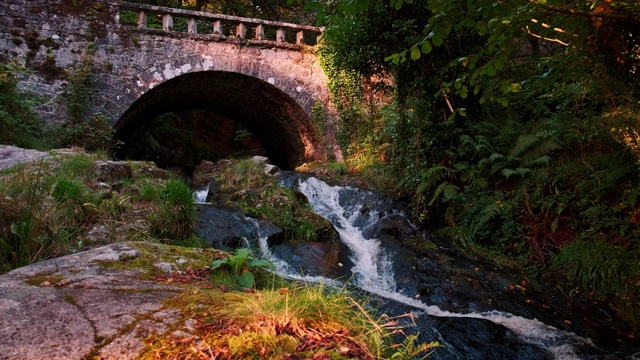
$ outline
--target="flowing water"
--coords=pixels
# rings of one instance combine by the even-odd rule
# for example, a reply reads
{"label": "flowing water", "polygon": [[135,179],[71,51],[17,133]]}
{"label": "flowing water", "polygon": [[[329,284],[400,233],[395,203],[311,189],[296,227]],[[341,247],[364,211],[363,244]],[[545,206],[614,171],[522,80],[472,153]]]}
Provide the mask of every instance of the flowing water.
{"label": "flowing water", "polygon": [[436,306],[426,304],[397,290],[392,265],[394,256],[384,249],[379,240],[365,238],[362,230],[379,219],[382,215],[374,211],[363,212],[362,208],[366,198],[370,197],[372,193],[349,187],[331,186],[314,177],[298,181],[298,190],[305,194],[315,212],[331,221],[339,233],[342,241],[351,249],[353,282],[364,290],[385,298],[413,307],[430,316],[447,317],[462,317],[488,320],[506,327],[521,337],[524,341],[545,347],[558,359],[579,359],[574,348],[591,345],[590,340],[581,338],[572,333],[559,330],[534,319],[529,319],[497,311],[481,313],[456,313],[442,310]]}
{"label": "flowing water", "polygon": [[[593,345],[590,339],[579,337],[573,333],[557,329],[534,318],[527,318],[496,310],[482,312],[446,311],[434,305],[427,304],[414,297],[408,296],[397,282],[393,264],[402,260],[388,247],[379,240],[365,236],[366,230],[385,217],[404,215],[400,212],[381,203],[375,194],[351,187],[331,186],[313,177],[307,178],[294,174],[281,179],[286,186],[295,188],[306,196],[315,212],[329,220],[338,232],[343,243],[348,247],[352,263],[350,283],[368,292],[394,303],[393,307],[402,307],[403,311],[411,312],[417,316],[436,317],[442,319],[480,319],[504,326],[519,338],[521,342],[550,353],[554,359],[584,359],[601,358],[603,352]],[[285,261],[274,255],[269,247],[266,235],[261,233],[261,226],[257,220],[247,218],[255,226],[257,245],[265,258],[270,259],[276,266],[281,275],[294,279],[312,282],[321,282],[336,286],[342,286],[340,282],[320,276],[313,276],[301,274]],[[504,358],[494,353],[469,357],[467,350],[456,352],[455,347],[448,342],[447,333],[440,334],[437,330],[429,334],[450,348],[444,356],[435,356],[435,358]],[[195,193],[196,203],[206,202],[206,189]],[[546,358],[536,354],[523,358]],[[626,358],[616,356],[608,357],[614,359]],[[637,354],[625,357],[635,359]]]}

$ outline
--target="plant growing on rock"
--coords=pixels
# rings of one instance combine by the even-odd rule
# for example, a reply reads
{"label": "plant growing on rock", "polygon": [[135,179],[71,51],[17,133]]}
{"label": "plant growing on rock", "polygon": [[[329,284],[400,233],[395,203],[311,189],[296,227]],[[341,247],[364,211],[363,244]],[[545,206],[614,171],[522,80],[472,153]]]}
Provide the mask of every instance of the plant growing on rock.
{"label": "plant growing on rock", "polygon": [[237,249],[235,254],[221,260],[215,260],[210,267],[213,271],[223,265],[227,265],[232,268],[235,274],[235,283],[245,288],[253,288],[255,277],[251,269],[256,268],[262,268],[275,269],[274,265],[268,261],[263,259],[255,259],[249,254],[249,250],[245,248]]}

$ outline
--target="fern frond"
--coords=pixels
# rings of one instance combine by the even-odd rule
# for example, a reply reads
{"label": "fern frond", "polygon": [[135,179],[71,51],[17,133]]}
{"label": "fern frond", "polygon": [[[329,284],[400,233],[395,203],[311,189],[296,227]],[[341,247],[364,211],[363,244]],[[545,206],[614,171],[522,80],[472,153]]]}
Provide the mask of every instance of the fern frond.
{"label": "fern frond", "polygon": [[434,186],[440,184],[444,180],[451,177],[455,171],[454,170],[442,165],[438,165],[430,168],[423,174],[422,179],[417,188],[417,192],[422,192],[433,187]]}
{"label": "fern frond", "polygon": [[551,158],[549,155],[544,155],[529,161],[523,162],[523,166],[527,166],[527,167],[531,166],[540,165],[546,165],[550,162]]}
{"label": "fern frond", "polygon": [[533,146],[520,155],[519,156],[523,163],[526,163],[533,160],[541,157],[547,155],[553,151],[560,148],[560,145],[552,141],[548,140],[543,140]]}
{"label": "fern frond", "polygon": [[457,196],[459,191],[459,187],[454,185],[449,184],[451,185],[445,187],[443,191],[444,201],[447,202],[451,200]]}
{"label": "fern frond", "polygon": [[432,198],[428,204],[430,206],[434,204],[440,197],[442,194],[444,202],[446,202],[457,195],[459,187],[453,185],[448,182],[442,182],[436,189]]}
{"label": "fern frond", "polygon": [[454,244],[461,245],[464,247],[470,247],[473,243],[473,232],[468,229],[464,227],[456,226],[452,226],[448,227],[442,228],[436,231],[439,235],[452,237]]}
{"label": "fern frond", "polygon": [[515,157],[519,157],[523,154],[533,146],[539,142],[538,136],[532,134],[523,135],[519,136],[515,146],[509,151],[509,155]]}
{"label": "fern frond", "polygon": [[628,175],[634,172],[637,168],[635,163],[631,164],[627,164],[616,167],[608,170],[606,176],[601,183],[601,189],[605,189],[614,186],[619,180]]}
{"label": "fern frond", "polygon": [[509,179],[509,177],[515,174],[515,170],[511,169],[503,169],[500,173],[508,179]]}
{"label": "fern frond", "polygon": [[489,161],[493,163],[494,162],[498,160],[501,160],[505,158],[504,155],[503,155],[499,153],[494,153],[489,157]]}
{"label": "fern frond", "polygon": [[473,234],[477,233],[479,230],[492,220],[502,215],[502,207],[498,204],[494,202],[487,205],[482,209],[480,215],[474,223],[473,226]]}

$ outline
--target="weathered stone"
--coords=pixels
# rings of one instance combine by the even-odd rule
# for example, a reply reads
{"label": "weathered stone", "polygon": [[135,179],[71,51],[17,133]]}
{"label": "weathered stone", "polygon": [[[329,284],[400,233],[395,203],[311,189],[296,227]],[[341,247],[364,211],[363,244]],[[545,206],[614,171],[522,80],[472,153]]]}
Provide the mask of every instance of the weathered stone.
{"label": "weathered stone", "polygon": [[250,159],[254,162],[258,164],[270,164],[270,162],[269,158],[262,156],[254,156]]}
{"label": "weathered stone", "polygon": [[95,165],[94,170],[99,181],[114,183],[130,177],[132,176],[132,170],[130,166],[127,162],[123,161],[98,161]]}
{"label": "weathered stone", "polygon": [[[91,357],[107,359],[134,359],[145,345],[144,338],[154,333],[162,333],[170,327],[187,333],[193,330],[193,324],[175,325],[181,319],[180,310],[165,308],[162,301],[181,292],[181,288],[168,284],[139,279],[144,269],[120,269],[103,265],[105,261],[125,262],[141,256],[140,244],[120,243],[42,262],[18,269],[0,276],[0,359],[79,359]],[[144,244],[148,251],[159,258],[168,252],[166,247],[158,244]],[[167,269],[175,267],[179,259],[173,262],[164,259],[155,265]]]}
{"label": "weathered stone", "polygon": [[[86,0],[77,6],[64,1],[58,6],[44,0],[12,0],[15,4],[0,1],[0,48],[16,50],[8,55],[10,61],[37,68],[50,57],[55,58],[56,66],[73,71],[79,67],[88,52],[90,41],[95,43],[94,61],[98,66],[94,67],[96,78],[109,78],[109,83],[97,82],[91,90],[93,104],[90,113],[104,113],[113,124],[122,119],[118,126],[118,136],[127,146],[132,143],[129,133],[137,131],[140,125],[163,111],[174,111],[179,107],[192,106],[196,102],[239,123],[253,133],[264,146],[274,164],[290,168],[304,161],[323,158],[325,149],[335,149],[336,156],[340,158],[333,131],[337,115],[331,103],[325,76],[312,53],[307,53],[304,46],[275,41],[234,39],[208,34],[169,32],[153,29],[137,29],[136,25],[125,26],[118,23],[118,5],[95,6],[98,10],[95,18],[86,17],[86,11],[98,0]],[[62,82],[46,80],[37,70],[19,78],[19,87],[33,93],[50,106],[39,106],[40,114],[49,121],[56,122],[66,118],[66,106],[60,106],[59,99],[66,85]],[[319,101],[325,106],[328,124],[323,148],[321,139],[311,124],[313,105]],[[59,37],[56,47],[40,46],[34,53],[24,45],[17,47],[12,43],[16,29],[20,30],[22,38],[32,33],[34,43],[40,45]],[[185,96],[172,96],[162,86],[166,81],[182,79],[185,75],[204,88],[192,88],[185,81],[183,89],[178,82],[171,85],[179,92],[184,92]],[[248,76],[233,78],[212,76],[211,72]],[[309,90],[302,92],[295,90],[299,86]],[[270,154],[285,154],[278,159]],[[136,102],[145,94],[146,101]],[[209,72],[210,78],[199,77]],[[170,58],[169,68],[164,68]],[[210,91],[218,87],[220,92]],[[137,109],[129,109],[134,103]]]}
{"label": "weathered stone", "polygon": [[39,151],[30,149],[25,149],[19,148],[12,146],[8,146],[0,145],[0,170],[6,169],[21,163],[39,159],[42,159],[50,156],[49,153]]}
{"label": "weathered stone", "polygon": [[277,167],[277,166],[269,164],[266,164],[265,167],[264,173],[267,175],[274,175],[280,172],[280,168]]}

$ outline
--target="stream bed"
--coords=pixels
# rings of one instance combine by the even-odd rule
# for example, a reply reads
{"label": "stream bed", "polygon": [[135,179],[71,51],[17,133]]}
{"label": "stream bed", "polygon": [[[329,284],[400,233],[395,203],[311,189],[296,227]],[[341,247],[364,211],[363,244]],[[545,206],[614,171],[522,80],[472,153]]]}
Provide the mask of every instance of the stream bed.
{"label": "stream bed", "polygon": [[[628,337],[623,323],[617,319],[612,311],[594,302],[576,290],[565,291],[555,284],[544,290],[530,288],[517,274],[496,267],[491,262],[467,257],[441,240],[422,232],[409,222],[397,204],[391,199],[353,187],[331,186],[316,178],[297,173],[281,172],[277,175],[282,185],[299,191],[307,197],[314,211],[331,222],[340,236],[341,254],[325,261],[328,270],[308,265],[310,255],[327,256],[313,243],[296,249],[269,241],[269,237],[279,230],[267,222],[246,217],[239,212],[203,205],[200,212],[202,223],[216,226],[201,226],[201,232],[209,240],[211,233],[236,232],[237,243],[215,244],[214,246],[251,246],[276,265],[281,275],[294,279],[342,286],[346,280],[349,287],[372,298],[380,315],[398,316],[412,314],[403,318],[408,332],[419,332],[420,340],[425,342],[438,341],[443,345],[432,354],[430,359],[640,359],[640,344]],[[420,242],[434,245],[429,247],[415,246]]]}

